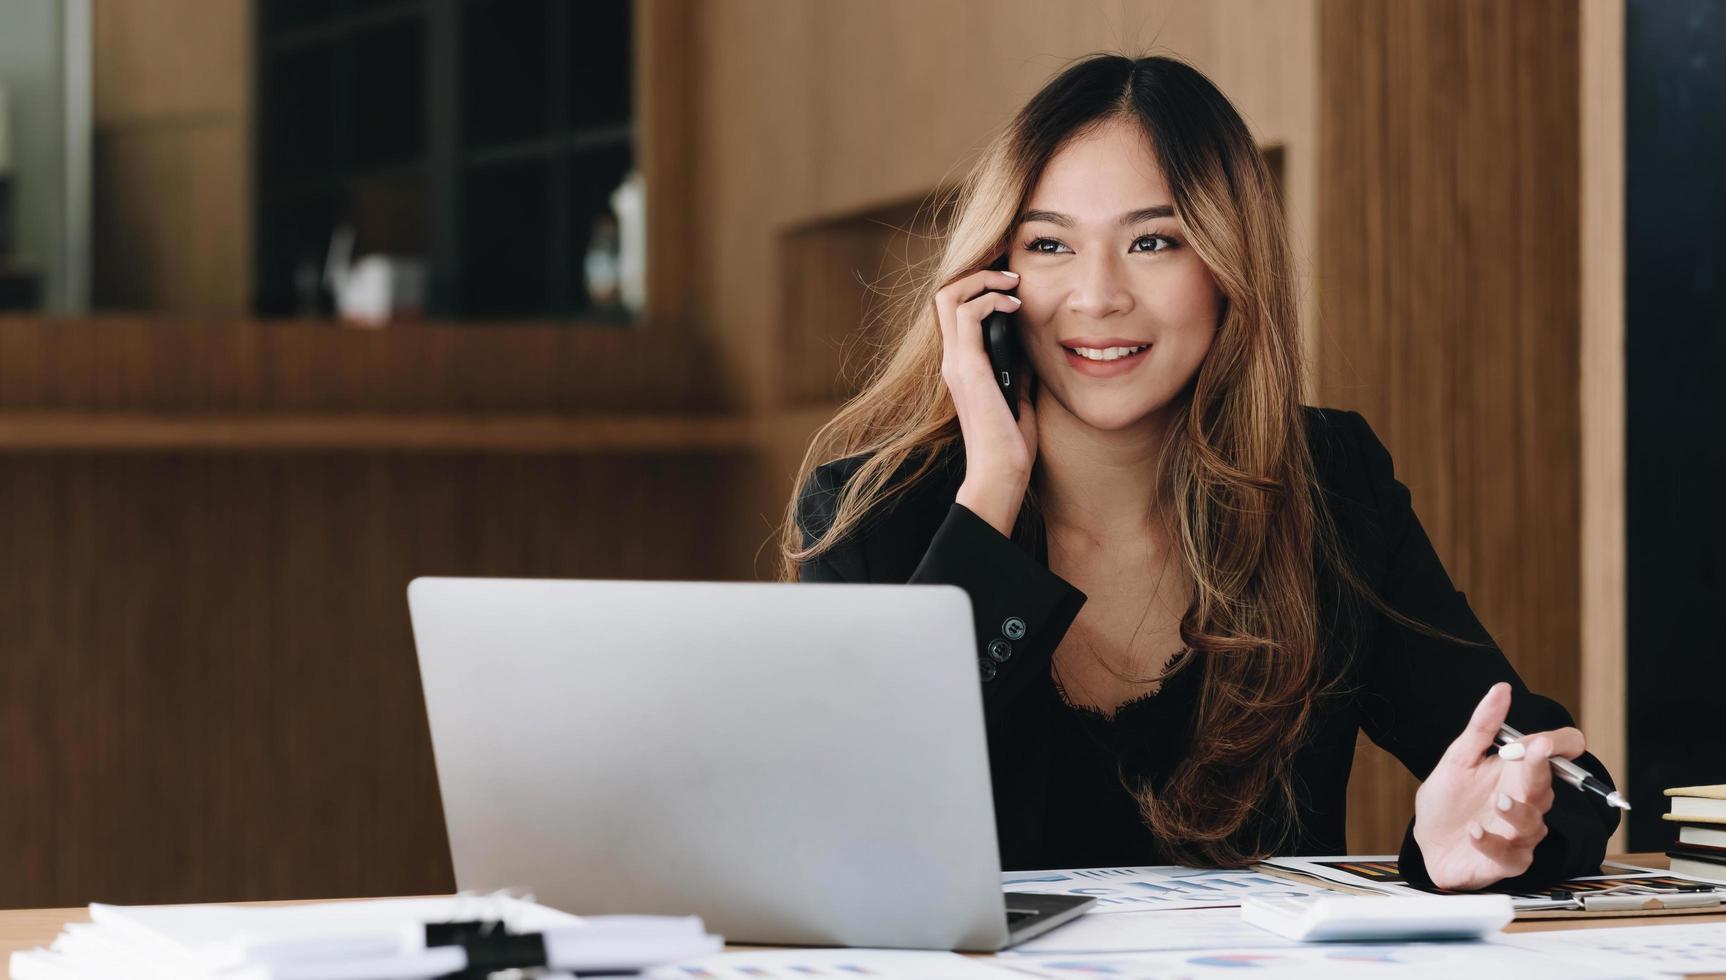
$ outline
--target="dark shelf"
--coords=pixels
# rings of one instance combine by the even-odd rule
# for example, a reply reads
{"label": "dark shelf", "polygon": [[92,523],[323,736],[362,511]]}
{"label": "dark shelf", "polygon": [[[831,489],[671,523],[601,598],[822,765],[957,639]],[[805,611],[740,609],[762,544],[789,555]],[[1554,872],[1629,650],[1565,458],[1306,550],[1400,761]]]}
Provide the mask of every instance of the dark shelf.
{"label": "dark shelf", "polygon": [[465,154],[464,165],[471,168],[592,150],[630,149],[634,142],[633,124],[627,123],[573,133],[545,136],[471,150]]}
{"label": "dark shelf", "polygon": [[[612,311],[590,311],[584,260],[596,217],[609,207],[609,195],[634,165],[632,0],[267,0],[257,20],[259,135],[257,178],[256,310],[260,315],[308,314],[295,271],[321,270],[335,226],[351,221],[357,232],[356,252],[417,256],[430,270],[428,317],[541,318],[581,315],[627,320]],[[319,313],[327,312],[330,298],[320,290]]]}
{"label": "dark shelf", "polygon": [[403,22],[423,17],[426,11],[427,0],[334,0],[273,0],[269,15],[261,19],[269,36],[269,51],[276,53],[342,41],[364,29]]}

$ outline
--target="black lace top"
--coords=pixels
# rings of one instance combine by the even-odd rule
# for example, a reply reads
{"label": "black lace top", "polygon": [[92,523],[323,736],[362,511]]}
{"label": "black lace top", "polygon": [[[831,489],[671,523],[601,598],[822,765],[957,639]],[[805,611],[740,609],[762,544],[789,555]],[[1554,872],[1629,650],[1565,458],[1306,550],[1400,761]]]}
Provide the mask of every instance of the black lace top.
{"label": "black lace top", "polygon": [[1049,790],[1044,817],[1043,853],[1035,861],[1042,867],[1061,868],[1172,863],[1141,817],[1137,800],[1128,788],[1148,780],[1153,788],[1163,786],[1186,749],[1202,668],[1190,652],[1182,652],[1171,664],[1158,689],[1119,705],[1112,719],[1094,708],[1072,704],[1058,682],[1050,678],[1046,692],[1050,722]]}

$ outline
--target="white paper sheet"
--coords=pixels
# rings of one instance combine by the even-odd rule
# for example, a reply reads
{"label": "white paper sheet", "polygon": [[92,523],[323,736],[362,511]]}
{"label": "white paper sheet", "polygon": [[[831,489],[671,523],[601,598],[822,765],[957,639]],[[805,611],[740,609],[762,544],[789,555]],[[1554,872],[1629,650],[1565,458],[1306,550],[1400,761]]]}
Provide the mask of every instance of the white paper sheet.
{"label": "white paper sheet", "polygon": [[1656,924],[1610,928],[1573,929],[1510,934],[1500,938],[1501,942],[1575,962],[1611,963],[1624,967],[1632,966],[1674,974],[1726,972],[1726,923],[1695,923],[1691,924]]}
{"label": "white paper sheet", "polygon": [[21,980],[54,980],[125,977],[129,980],[193,980],[220,977],[224,980],[282,980],[294,977],[341,977],[345,980],[445,976],[468,962],[460,946],[421,947],[410,937],[423,935],[425,922],[501,919],[514,932],[547,932],[547,944],[560,963],[573,964],[597,959],[607,967],[626,968],[716,951],[720,938],[707,935],[696,917],[595,916],[583,919],[535,903],[499,895],[318,903],[289,906],[91,906],[91,923],[68,923],[49,948],[16,952],[10,959],[11,974]]}
{"label": "white paper sheet", "polygon": [[642,975],[653,980],[843,980],[863,980],[867,978],[891,978],[907,980],[1024,980],[1023,976],[994,965],[994,960],[945,952],[868,949],[807,949],[727,952],[652,969]]}
{"label": "white paper sheet", "polygon": [[1518,980],[1611,980],[1652,976],[1645,968],[1625,970],[1596,966],[1496,943],[1425,943],[1362,945],[1309,944],[1271,949],[1173,952],[1109,956],[1045,957],[997,957],[997,961],[1051,980],[1198,980],[1211,977],[1238,977],[1244,974],[1263,980],[1327,980],[1360,977],[1393,977],[1397,980],[1456,980],[1460,977],[1514,977]]}
{"label": "white paper sheet", "polygon": [[251,947],[261,942],[306,939],[323,941],[352,955],[372,952],[366,941],[382,938],[381,952],[399,944],[399,930],[408,924],[492,916],[507,922],[511,931],[524,932],[583,925],[580,918],[539,904],[501,896],[364,900],[284,906],[187,905],[183,906],[117,906],[94,903],[90,906],[91,922],[120,941],[157,954],[186,956],[216,967],[243,964]]}
{"label": "white paper sheet", "polygon": [[1293,897],[1334,894],[1320,886],[1307,886],[1252,870],[1201,869],[1176,866],[1137,867],[1008,872],[1003,874],[1003,887],[1008,891],[1091,896],[1098,899],[1088,914],[1239,906],[1241,899],[1250,895]]}
{"label": "white paper sheet", "polygon": [[1290,940],[1243,922],[1238,907],[1176,910],[1134,911],[1104,915],[1088,914],[1000,954],[1004,957],[1035,956],[1064,956],[1085,954],[1210,949],[1247,949],[1294,945]]}

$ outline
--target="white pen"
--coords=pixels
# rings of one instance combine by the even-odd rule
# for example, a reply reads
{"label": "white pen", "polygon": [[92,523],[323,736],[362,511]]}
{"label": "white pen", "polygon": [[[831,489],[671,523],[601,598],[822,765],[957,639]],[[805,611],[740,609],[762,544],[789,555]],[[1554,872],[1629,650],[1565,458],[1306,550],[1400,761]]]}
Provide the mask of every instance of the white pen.
{"label": "white pen", "polygon": [[1707,907],[1721,904],[1721,894],[1717,891],[1705,892],[1662,894],[1582,894],[1579,899],[1585,911],[1615,911]]}
{"label": "white pen", "polygon": [[[1609,805],[1625,810],[1632,809],[1627,801],[1617,792],[1585,770],[1568,759],[1551,755],[1548,760],[1556,776],[1564,782],[1581,790],[1592,792],[1604,798]],[[1525,736],[1507,724],[1501,724],[1499,733],[1495,741],[1500,747],[1500,755],[1504,756],[1503,747],[1519,742]]]}

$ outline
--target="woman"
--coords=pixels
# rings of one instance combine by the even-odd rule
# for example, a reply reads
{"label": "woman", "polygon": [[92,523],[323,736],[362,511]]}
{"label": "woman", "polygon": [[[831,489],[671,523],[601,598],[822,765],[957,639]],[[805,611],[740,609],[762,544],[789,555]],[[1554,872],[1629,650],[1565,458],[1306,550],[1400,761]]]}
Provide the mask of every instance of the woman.
{"label": "woman", "polygon": [[[951,583],[965,588],[973,604],[1003,867],[1010,869],[1177,863],[1235,866],[1273,854],[1343,854],[1347,779],[1360,730],[1423,779],[1400,858],[1409,880],[1448,889],[1544,883],[1596,869],[1618,812],[1550,776],[1549,755],[1572,758],[1609,782],[1563,706],[1528,691],[1445,574],[1382,445],[1359,414],[1300,405],[1301,364],[1285,234],[1271,177],[1242,119],[1206,77],[1177,60],[1096,55],[1073,64],[1033,98],[989,148],[960,189],[933,272],[894,312],[897,330],[870,383],[819,432],[804,461],[783,531],[784,577],[805,581]],[[997,387],[980,339],[984,317],[1011,313],[1024,355],[1017,420]],[[1528,734],[1517,750],[1496,754],[1492,739],[1504,719]]]}

